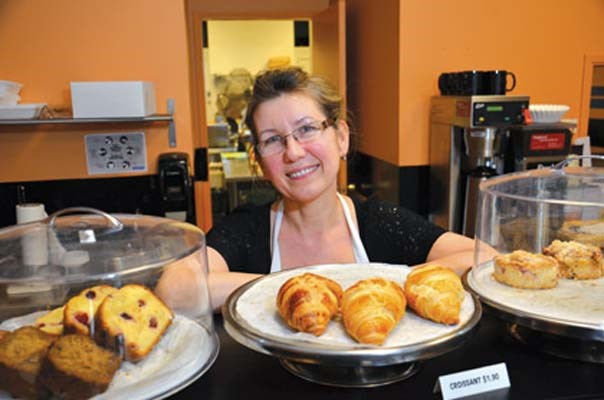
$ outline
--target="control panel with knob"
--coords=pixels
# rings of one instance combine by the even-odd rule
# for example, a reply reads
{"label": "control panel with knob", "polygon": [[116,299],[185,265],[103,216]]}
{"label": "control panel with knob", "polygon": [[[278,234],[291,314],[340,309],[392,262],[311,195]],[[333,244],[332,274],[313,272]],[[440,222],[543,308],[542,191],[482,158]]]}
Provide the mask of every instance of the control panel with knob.
{"label": "control panel with knob", "polygon": [[145,134],[142,132],[133,132],[131,133],[108,133],[90,134],[85,136],[87,166],[89,175],[102,174],[116,174],[138,172],[147,172],[147,164]]}

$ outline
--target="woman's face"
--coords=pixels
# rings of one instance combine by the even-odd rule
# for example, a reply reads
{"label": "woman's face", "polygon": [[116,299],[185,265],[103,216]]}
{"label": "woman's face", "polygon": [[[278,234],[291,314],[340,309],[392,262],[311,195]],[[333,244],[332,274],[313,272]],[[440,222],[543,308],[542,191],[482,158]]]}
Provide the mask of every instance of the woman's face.
{"label": "woman's face", "polygon": [[[265,176],[285,198],[302,203],[310,202],[326,192],[337,189],[337,176],[339,168],[340,158],[347,154],[349,142],[349,130],[347,124],[343,121],[339,121],[336,127],[330,125],[309,142],[300,144],[291,136],[287,137],[285,151],[260,157],[260,162]],[[254,115],[254,120],[260,141],[276,134],[284,136],[303,125],[310,123],[324,121],[326,117],[317,103],[310,97],[301,93],[285,94],[267,101],[258,106]]]}

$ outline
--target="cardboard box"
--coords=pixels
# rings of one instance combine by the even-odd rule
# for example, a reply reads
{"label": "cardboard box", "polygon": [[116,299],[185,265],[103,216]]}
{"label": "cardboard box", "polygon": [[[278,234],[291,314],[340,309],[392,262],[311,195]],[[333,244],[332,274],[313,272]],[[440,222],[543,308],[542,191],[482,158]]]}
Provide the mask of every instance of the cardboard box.
{"label": "cardboard box", "polygon": [[71,91],[73,118],[129,117],[143,117],[156,113],[156,106],[155,91],[153,83],[141,81],[107,81],[103,82],[71,82]]}

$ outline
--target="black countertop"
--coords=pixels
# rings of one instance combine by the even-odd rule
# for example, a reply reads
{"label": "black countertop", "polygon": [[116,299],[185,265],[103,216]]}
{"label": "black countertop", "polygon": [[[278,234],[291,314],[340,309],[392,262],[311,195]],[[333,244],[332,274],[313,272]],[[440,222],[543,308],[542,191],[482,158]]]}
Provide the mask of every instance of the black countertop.
{"label": "black countertop", "polygon": [[216,400],[256,398],[261,399],[327,399],[331,400],[344,399],[440,399],[442,395],[432,393],[439,376],[486,366],[502,362],[506,363],[511,385],[511,389],[473,397],[486,399],[604,399],[604,364],[591,363],[565,359],[543,353],[522,344],[511,337],[507,331],[505,323],[489,313],[483,313],[482,319],[472,335],[464,345],[453,351],[433,359],[422,362],[419,371],[408,379],[391,384],[372,388],[355,389],[332,387],[309,382],[293,375],[283,368],[276,358],[250,350],[232,339],[224,330],[222,318],[216,315],[216,327],[220,340],[220,352],[213,366],[199,379],[172,397],[176,399],[199,399]]}

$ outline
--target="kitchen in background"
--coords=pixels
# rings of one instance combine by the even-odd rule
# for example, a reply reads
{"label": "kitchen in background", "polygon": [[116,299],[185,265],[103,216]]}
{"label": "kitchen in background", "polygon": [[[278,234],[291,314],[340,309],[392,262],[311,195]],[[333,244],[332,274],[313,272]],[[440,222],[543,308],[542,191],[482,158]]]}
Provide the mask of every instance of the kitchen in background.
{"label": "kitchen in background", "polygon": [[212,216],[214,223],[239,205],[246,202],[259,204],[274,200],[276,193],[269,182],[264,180],[259,166],[255,158],[250,130],[244,123],[247,102],[251,95],[254,76],[262,70],[282,66],[298,66],[312,73],[312,52],[310,40],[311,20],[208,20],[202,22],[203,42],[203,67],[208,138],[208,169],[212,199]]}

